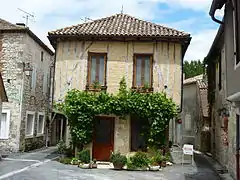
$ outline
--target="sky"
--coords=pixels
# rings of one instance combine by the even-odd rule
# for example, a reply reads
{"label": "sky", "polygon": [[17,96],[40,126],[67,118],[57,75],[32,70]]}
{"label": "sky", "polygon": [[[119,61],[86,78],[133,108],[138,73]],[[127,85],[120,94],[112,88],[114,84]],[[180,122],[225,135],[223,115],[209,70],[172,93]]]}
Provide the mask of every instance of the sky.
{"label": "sky", "polygon": [[[84,18],[96,19],[120,13],[123,6],[123,13],[125,13],[138,18],[160,24],[190,33],[192,37],[191,43],[186,53],[185,58],[186,61],[202,59],[206,56],[211,46],[217,32],[219,25],[213,21],[209,15],[209,11],[212,0],[0,0],[1,4],[0,9],[0,17],[12,23],[25,23],[26,19],[23,18],[26,14],[19,10],[19,8],[35,16],[34,20],[29,20],[28,26],[40,39],[50,47],[51,46],[47,38],[47,32],[68,26],[79,24],[84,22]],[[218,18],[221,19],[223,15],[223,10],[216,12]]]}

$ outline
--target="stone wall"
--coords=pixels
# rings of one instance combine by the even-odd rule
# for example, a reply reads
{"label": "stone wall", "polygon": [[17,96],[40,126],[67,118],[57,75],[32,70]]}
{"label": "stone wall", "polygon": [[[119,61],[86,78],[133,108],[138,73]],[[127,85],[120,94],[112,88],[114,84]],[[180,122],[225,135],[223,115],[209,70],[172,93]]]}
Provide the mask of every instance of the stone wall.
{"label": "stone wall", "polygon": [[119,151],[120,152],[126,155],[129,151],[130,152],[130,137],[131,132],[130,123],[130,117],[129,117],[126,119],[121,119],[117,117],[115,120],[114,143],[114,151],[117,152]]}
{"label": "stone wall", "polygon": [[2,65],[2,73],[4,84],[8,98],[8,102],[4,102],[2,108],[10,111],[10,120],[9,135],[8,139],[4,140],[0,140],[0,150],[7,152],[11,152],[18,151],[20,142],[19,143],[21,119],[20,115],[21,103],[22,81],[22,71],[20,63],[22,61],[23,55],[25,35],[18,33],[10,34],[12,33],[6,33],[2,35],[2,55],[0,61]]}
{"label": "stone wall", "polygon": [[183,119],[182,126],[182,133],[181,131],[182,139],[182,144],[189,144],[187,143],[193,144],[196,149],[198,148],[198,144],[195,143],[196,133],[196,129],[197,123],[199,120],[199,112],[197,94],[197,87],[196,83],[191,83],[193,84],[188,84],[183,86],[183,102],[182,121]]}
{"label": "stone wall", "polygon": [[[236,108],[234,104],[227,101],[226,98],[226,63],[224,57],[224,46],[221,51],[222,55],[221,66],[222,67],[221,74],[221,82],[219,76],[219,64],[215,64],[216,72],[216,84],[214,97],[214,101],[212,105],[211,118],[211,151],[214,158],[218,161],[230,172],[233,177],[236,177],[236,160],[235,156],[236,150]],[[222,108],[226,108],[229,112],[228,123],[228,128],[224,131],[224,116],[220,113]],[[220,89],[218,85],[221,83],[223,88]]]}
{"label": "stone wall", "polygon": [[[46,112],[49,95],[44,94],[42,90],[43,88],[43,72],[48,72],[49,74],[51,63],[54,58],[29,36],[25,33],[4,33],[2,39],[2,55],[0,60],[3,65],[3,79],[9,101],[9,102],[3,104],[3,109],[9,109],[11,114],[10,121],[10,128],[9,139],[2,141],[0,139],[0,148],[5,149],[6,152],[13,151],[25,150],[25,137],[26,115],[26,111],[35,111],[35,117],[34,134],[33,139],[36,135],[37,121],[38,116],[38,112]],[[23,72],[23,62],[28,63],[37,69],[36,89],[34,94],[30,89],[31,73]],[[41,51],[45,52],[44,53],[43,63],[41,60]],[[44,136],[44,134],[37,136]],[[42,139],[40,138],[34,138],[37,139]]]}

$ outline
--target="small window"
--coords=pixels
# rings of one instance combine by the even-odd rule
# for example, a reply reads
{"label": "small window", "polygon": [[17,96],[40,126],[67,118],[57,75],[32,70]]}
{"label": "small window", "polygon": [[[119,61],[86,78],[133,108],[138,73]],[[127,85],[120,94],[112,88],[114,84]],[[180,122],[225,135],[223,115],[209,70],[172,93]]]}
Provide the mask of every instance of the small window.
{"label": "small window", "polygon": [[153,67],[152,69],[153,64],[153,60],[152,55],[142,55],[136,54],[134,55],[133,72],[133,87],[141,87],[148,86],[150,89],[152,86],[152,75]]}
{"label": "small window", "polygon": [[31,82],[30,87],[31,91],[35,92],[36,84],[36,77],[37,73],[36,68],[33,68],[31,78]]}
{"label": "small window", "polygon": [[41,52],[41,62],[43,62],[44,56],[44,52],[42,50]]}
{"label": "small window", "polygon": [[33,112],[27,112],[26,121],[26,136],[32,136],[34,132],[34,125],[35,113]]}
{"label": "small window", "polygon": [[106,86],[106,62],[107,54],[105,53],[89,53],[88,66],[88,85],[90,86],[96,83],[97,83],[102,86]]}
{"label": "small window", "polygon": [[38,117],[37,128],[37,134],[43,134],[44,132],[44,113],[39,113]]}
{"label": "small window", "polygon": [[48,87],[49,83],[49,73],[48,72],[44,72],[43,79],[43,92],[45,95],[48,91],[48,89],[49,85]]}
{"label": "small window", "polygon": [[9,137],[9,131],[10,115],[10,110],[3,110],[0,118],[0,139],[8,139]]}

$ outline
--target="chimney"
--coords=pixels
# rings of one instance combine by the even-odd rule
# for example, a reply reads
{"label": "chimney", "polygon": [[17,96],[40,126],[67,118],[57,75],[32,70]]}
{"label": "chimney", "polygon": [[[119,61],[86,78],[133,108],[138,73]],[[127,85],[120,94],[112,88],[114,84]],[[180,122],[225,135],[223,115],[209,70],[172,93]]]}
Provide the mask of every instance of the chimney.
{"label": "chimney", "polygon": [[16,23],[16,25],[20,26],[25,27],[25,24],[23,23]]}

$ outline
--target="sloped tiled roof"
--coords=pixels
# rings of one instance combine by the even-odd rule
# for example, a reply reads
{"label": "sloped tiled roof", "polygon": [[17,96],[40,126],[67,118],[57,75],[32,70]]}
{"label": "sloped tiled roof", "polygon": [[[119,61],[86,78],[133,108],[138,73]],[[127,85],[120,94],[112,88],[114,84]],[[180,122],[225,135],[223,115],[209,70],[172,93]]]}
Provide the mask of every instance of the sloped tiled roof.
{"label": "sloped tiled roof", "polygon": [[149,22],[142,20],[136,18],[126,14],[117,14],[112,16],[96,20],[89,22],[76,25],[64,28],[49,32],[49,36],[62,36],[66,35],[85,36],[114,36],[127,37],[131,36],[140,37],[162,37],[189,38],[190,34],[160,25]]}
{"label": "sloped tiled roof", "polygon": [[200,75],[196,76],[195,76],[184,80],[183,83],[184,85],[188,84],[195,83],[199,80],[202,80],[203,78],[203,74]]}

